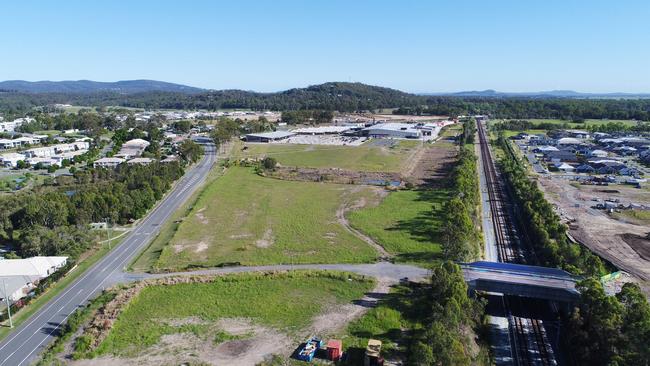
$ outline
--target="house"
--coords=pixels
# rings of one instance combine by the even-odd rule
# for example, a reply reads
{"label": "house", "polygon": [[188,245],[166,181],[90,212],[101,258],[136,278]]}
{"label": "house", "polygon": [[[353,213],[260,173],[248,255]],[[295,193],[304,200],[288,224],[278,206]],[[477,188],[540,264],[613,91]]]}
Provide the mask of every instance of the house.
{"label": "house", "polygon": [[572,166],[566,163],[560,162],[556,163],[553,164],[553,165],[557,170],[568,173],[576,171],[574,170],[576,169]]}
{"label": "house", "polygon": [[638,176],[642,176],[643,174],[644,173],[635,168],[630,167],[626,167],[621,169],[617,172],[621,175],[637,177]]}
{"label": "house", "polygon": [[179,160],[178,156],[174,155],[171,155],[161,160],[161,163],[168,163],[175,162]]}
{"label": "house", "polygon": [[560,150],[556,147],[552,146],[538,146],[534,148],[533,149],[532,151],[536,153],[540,153],[544,154],[550,152],[558,151]]}
{"label": "house", "polygon": [[580,145],[584,143],[582,141],[572,137],[562,137],[564,138],[560,138],[557,142],[558,145]]}
{"label": "house", "polygon": [[10,149],[14,148],[18,146],[13,139],[0,139],[0,149]]}
{"label": "house", "polygon": [[578,162],[578,158],[577,158],[576,154],[569,151],[565,151],[559,150],[561,151],[550,151],[545,154],[545,158],[547,161],[556,162]]}
{"label": "house", "polygon": [[589,151],[588,156],[591,157],[604,158],[608,156],[608,154],[606,151],[598,149]]}
{"label": "house", "polygon": [[586,131],[580,130],[567,130],[567,133],[569,137],[571,137],[581,139],[589,139],[590,137],[590,133]]}
{"label": "house", "polygon": [[135,158],[128,161],[127,162],[128,165],[137,165],[135,164],[143,165],[147,165],[153,162],[154,160],[150,158],[146,158],[138,157],[140,158]]}
{"label": "house", "polygon": [[295,135],[295,133],[287,131],[275,131],[271,132],[257,133],[246,134],[245,137],[246,142],[258,142],[267,143],[275,141],[279,141],[284,140],[290,137]]}
{"label": "house", "polygon": [[67,264],[67,257],[39,257],[41,256],[22,259],[6,259],[0,260],[0,276],[4,281],[3,286],[0,286],[0,298],[3,300],[8,298],[12,302],[19,300],[29,294],[39,281],[51,275],[63,267]]}
{"label": "house", "polygon": [[575,171],[578,173],[583,173],[592,174],[596,172],[596,169],[590,165],[588,164],[583,164],[576,167]]}
{"label": "house", "polygon": [[30,158],[39,157],[39,158],[46,157],[50,157],[56,155],[57,151],[56,150],[56,146],[58,145],[52,145],[54,146],[49,146],[33,148],[24,151],[25,155]]}
{"label": "house", "polygon": [[24,155],[19,153],[8,153],[0,155],[0,165],[5,166],[3,167],[15,168],[17,165],[18,161],[24,161],[28,158]]}
{"label": "house", "polygon": [[93,167],[98,168],[114,168],[121,164],[125,162],[126,160],[121,158],[115,157],[107,157],[96,160],[93,164]]}

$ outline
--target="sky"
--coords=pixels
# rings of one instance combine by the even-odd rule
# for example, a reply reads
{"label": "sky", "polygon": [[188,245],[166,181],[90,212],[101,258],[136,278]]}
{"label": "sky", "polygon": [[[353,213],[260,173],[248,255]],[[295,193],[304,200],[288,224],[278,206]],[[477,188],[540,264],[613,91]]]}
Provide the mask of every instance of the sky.
{"label": "sky", "polygon": [[144,0],[42,1],[3,1],[0,20],[0,80],[80,80],[112,81],[136,79],[153,79],[212,89],[241,89],[261,91],[275,91],[333,81],[352,81],[384,86],[411,92],[440,92],[493,89],[503,91],[573,90],[585,92],[650,92],[650,0],[603,1],[599,0],[412,0],[278,0],[186,1]]}

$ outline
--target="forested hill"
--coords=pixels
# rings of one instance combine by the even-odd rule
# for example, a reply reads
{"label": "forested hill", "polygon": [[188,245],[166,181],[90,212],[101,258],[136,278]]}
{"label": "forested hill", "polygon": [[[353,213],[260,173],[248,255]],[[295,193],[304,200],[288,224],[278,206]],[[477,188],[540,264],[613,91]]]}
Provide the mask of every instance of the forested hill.
{"label": "forested hill", "polygon": [[152,80],[128,80],[112,82],[100,82],[87,80],[67,81],[39,81],[9,80],[0,82],[0,90],[7,91],[12,91],[24,93],[86,93],[109,92],[124,94],[138,93],[155,91],[187,93],[196,93],[206,91],[202,89],[184,85]]}
{"label": "forested hill", "polygon": [[322,84],[272,93],[263,93],[239,90],[213,90],[196,93],[153,91],[129,94],[106,91],[91,93],[32,93],[0,91],[0,112],[20,114],[31,111],[33,107],[59,103],[87,106],[119,106],[149,109],[201,109],[214,110],[228,108],[287,111],[292,110],[319,110],[349,112],[375,110],[383,108],[399,108],[396,112],[402,114],[427,115],[445,115],[486,114],[496,118],[524,118],[597,119],[634,119],[646,121],[650,120],[650,99],[590,99],[552,97],[544,98],[516,97],[440,96],[409,94],[398,90],[358,83],[330,82]]}
{"label": "forested hill", "polygon": [[75,105],[96,106],[114,105],[141,108],[204,109],[238,108],[282,110],[318,109],[345,111],[353,111],[405,106],[413,106],[422,101],[422,97],[392,89],[358,83],[330,82],[322,84],[272,93],[263,93],[239,90],[215,90],[192,94],[176,92],[156,91],[128,94],[129,95],[106,91],[94,93],[78,93],[70,92],[48,93],[0,92],[0,109],[24,110],[34,106],[58,103],[66,103]]}

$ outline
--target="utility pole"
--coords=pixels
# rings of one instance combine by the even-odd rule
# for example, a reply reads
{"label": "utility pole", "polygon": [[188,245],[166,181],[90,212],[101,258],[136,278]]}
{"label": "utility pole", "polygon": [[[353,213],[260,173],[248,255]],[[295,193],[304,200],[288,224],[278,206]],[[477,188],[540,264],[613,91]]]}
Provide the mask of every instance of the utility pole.
{"label": "utility pole", "polygon": [[9,294],[7,293],[6,282],[4,278],[3,279],[4,295],[7,307],[7,311],[10,325],[10,328],[13,328],[13,324],[12,320],[11,313],[9,298]]}
{"label": "utility pole", "polygon": [[111,248],[111,241],[110,234],[109,223],[108,218],[105,218],[105,224],[107,236],[107,240],[109,248],[109,251]]}

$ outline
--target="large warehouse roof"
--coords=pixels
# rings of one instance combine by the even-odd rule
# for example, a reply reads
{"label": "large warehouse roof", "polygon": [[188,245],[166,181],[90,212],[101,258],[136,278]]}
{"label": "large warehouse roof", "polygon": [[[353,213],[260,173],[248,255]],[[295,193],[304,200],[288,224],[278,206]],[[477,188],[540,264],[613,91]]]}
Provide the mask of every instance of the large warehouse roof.
{"label": "large warehouse roof", "polygon": [[252,137],[268,139],[279,139],[288,137],[296,135],[295,134],[295,133],[287,131],[272,131],[274,132],[253,133],[245,135],[248,137]]}

